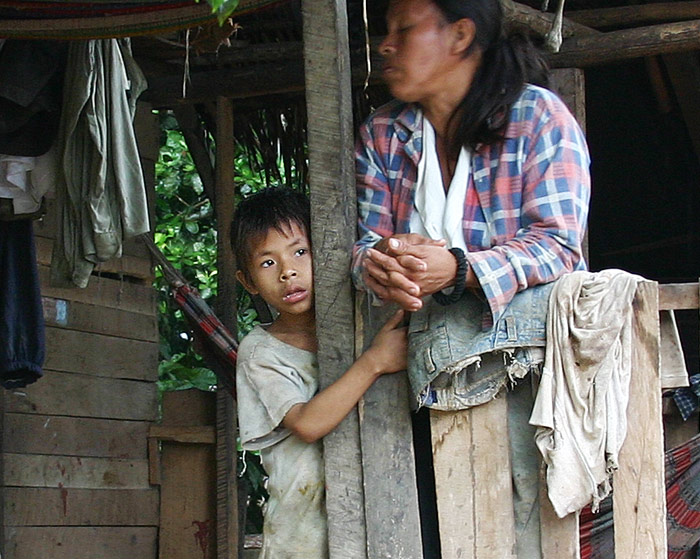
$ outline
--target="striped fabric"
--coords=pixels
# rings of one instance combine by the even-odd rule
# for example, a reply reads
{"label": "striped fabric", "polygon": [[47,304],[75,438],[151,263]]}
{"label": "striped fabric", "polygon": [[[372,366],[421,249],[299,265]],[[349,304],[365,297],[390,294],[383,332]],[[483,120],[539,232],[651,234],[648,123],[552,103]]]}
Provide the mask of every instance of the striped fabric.
{"label": "striped fabric", "polygon": [[[700,433],[687,442],[665,453],[665,466],[668,540],[668,559],[683,559],[686,555],[700,540]],[[580,524],[581,559],[608,559],[614,556],[614,532],[612,506],[612,499],[608,498],[601,503],[600,512],[594,516],[587,507],[581,514]]]}
{"label": "striped fabric", "polygon": [[[25,1],[0,1],[0,37],[16,39],[79,40],[158,34],[199,26],[216,21],[216,17],[205,0],[198,2],[194,0],[129,0],[118,2],[102,0],[84,0],[80,2],[64,1]],[[281,0],[241,0],[234,15],[238,16],[282,2]]]}
{"label": "striped fabric", "polygon": [[215,373],[220,384],[228,390],[235,396],[235,377],[234,373],[236,365],[238,344],[236,339],[217,317],[212,310],[195,289],[186,284],[177,286],[173,290],[173,296],[176,303],[183,312],[188,322],[193,329],[195,337],[199,343],[198,350],[209,366]]}
{"label": "striped fabric", "polygon": [[[472,158],[472,172],[466,194],[463,225],[468,261],[478,278],[496,321],[515,293],[528,287],[552,281],[566,272],[586,268],[580,250],[586,223],[590,192],[589,157],[583,133],[561,100],[551,91],[528,85],[512,108],[504,141],[479,150]],[[381,238],[396,233],[408,233],[413,206],[413,196],[422,149],[422,113],[416,106],[392,102],[376,111],[361,128],[356,151],[360,239],[356,245],[353,276],[358,287],[362,287],[361,274],[362,252]]]}

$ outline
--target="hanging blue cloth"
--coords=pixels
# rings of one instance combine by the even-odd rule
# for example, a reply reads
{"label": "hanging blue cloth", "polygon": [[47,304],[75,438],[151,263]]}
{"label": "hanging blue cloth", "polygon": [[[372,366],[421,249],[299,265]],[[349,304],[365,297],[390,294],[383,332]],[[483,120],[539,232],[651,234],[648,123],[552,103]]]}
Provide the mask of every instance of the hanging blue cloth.
{"label": "hanging blue cloth", "polygon": [[0,221],[0,385],[8,389],[22,387],[34,382],[42,376],[42,368],[45,356],[45,340],[44,323],[32,225],[32,220],[16,220],[14,221]]}

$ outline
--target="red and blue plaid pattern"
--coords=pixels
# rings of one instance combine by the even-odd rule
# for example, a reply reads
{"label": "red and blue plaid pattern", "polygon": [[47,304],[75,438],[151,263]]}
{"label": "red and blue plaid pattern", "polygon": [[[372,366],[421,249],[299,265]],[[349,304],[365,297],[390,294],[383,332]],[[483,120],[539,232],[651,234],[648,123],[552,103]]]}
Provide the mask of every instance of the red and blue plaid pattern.
{"label": "red and blue plaid pattern", "polygon": [[[472,158],[472,170],[465,201],[463,228],[469,261],[489,302],[493,319],[497,320],[516,292],[531,286],[549,282],[570,271],[585,269],[581,246],[586,224],[590,192],[589,155],[582,131],[562,101],[550,91],[529,84],[512,108],[504,142],[481,148]],[[422,151],[422,113],[417,106],[393,101],[374,112],[361,128],[356,151],[360,240],[356,243],[353,276],[358,287],[363,288],[361,276],[364,250],[392,233],[408,233],[418,166]]]}
{"label": "red and blue plaid pattern", "polygon": [[[687,554],[700,540],[700,434],[675,448],[665,451],[665,472],[667,515],[668,559],[683,559]],[[588,507],[581,513],[580,524],[581,559],[607,559],[614,556],[614,531],[612,507],[612,498],[608,497],[601,504],[599,514],[593,515]]]}

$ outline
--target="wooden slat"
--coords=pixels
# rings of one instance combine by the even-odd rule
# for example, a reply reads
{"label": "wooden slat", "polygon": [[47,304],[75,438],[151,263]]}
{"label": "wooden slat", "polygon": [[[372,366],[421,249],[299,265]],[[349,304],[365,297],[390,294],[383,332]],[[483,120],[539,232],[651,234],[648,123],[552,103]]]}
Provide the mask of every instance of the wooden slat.
{"label": "wooden slat", "polygon": [[[325,388],[346,371],[352,363],[354,351],[352,290],[348,272],[352,245],[356,235],[356,202],[354,178],[352,100],[346,2],[342,0],[302,0],[304,58],[309,152],[309,176],[312,212],[312,242],[316,256],[314,261],[315,297],[319,349],[320,385]],[[326,506],[328,518],[330,559],[364,559],[368,554],[365,524],[358,414],[354,409],[335,430],[324,438],[324,454],[327,492]]]}
{"label": "wooden slat", "polygon": [[633,304],[634,309],[632,369],[627,417],[629,418],[626,438],[619,456],[619,469],[614,476],[613,511],[615,522],[615,559],[665,559],[667,555],[666,520],[666,500],[660,378],[659,373],[659,328],[657,283],[649,281],[639,283]]}
{"label": "wooden slat", "polygon": [[700,283],[680,283],[678,284],[664,284],[658,286],[658,298],[659,310],[699,309],[700,305]]}
{"label": "wooden slat", "polygon": [[38,414],[152,421],[156,419],[157,411],[157,388],[154,383],[138,381],[114,379],[63,373],[46,370],[44,376],[36,382],[24,388],[8,391],[5,396],[5,412],[34,413]]}
{"label": "wooden slat", "polygon": [[[368,557],[389,557],[396,559],[421,558],[423,554],[412,427],[409,405],[408,382],[404,373],[380,377],[363,397],[360,404],[360,430],[362,463],[364,474],[364,491]],[[366,348],[387,318],[393,314],[395,307],[380,309],[368,309],[368,304],[363,304],[364,298],[358,297],[356,309],[358,340],[362,339]]]}
{"label": "wooden slat", "polygon": [[505,559],[513,557],[514,541],[513,501],[507,425],[507,398],[503,396],[482,405],[466,410],[451,412],[430,411],[441,546],[443,556],[465,559]]}
{"label": "wooden slat", "polygon": [[63,455],[89,457],[116,457],[126,459],[146,459],[146,441],[150,423],[139,421],[127,421],[40,415],[29,414],[7,413],[5,417],[5,427],[2,435],[5,452],[29,454]]}
{"label": "wooden slat", "polygon": [[[153,272],[150,258],[146,258],[124,254],[122,257],[113,259],[97,264],[93,273],[98,275],[101,273],[122,274],[131,278],[136,278],[150,283],[153,279]],[[50,266],[51,262],[54,240],[49,238],[39,236],[35,236],[35,242],[37,257],[37,262],[42,265]]]}
{"label": "wooden slat", "polygon": [[30,559],[47,558],[54,559],[73,559],[85,557],[104,559],[130,559],[155,557],[157,541],[157,528],[153,527],[57,527],[12,527],[6,529],[7,539],[4,559]]}
{"label": "wooden slat", "polygon": [[188,390],[170,391],[163,393],[162,411],[162,426],[175,427],[206,426],[214,425],[216,420],[216,395],[212,392],[207,392],[196,389],[186,389]]}
{"label": "wooden slat", "polygon": [[156,314],[144,314],[118,309],[109,308],[45,296],[42,299],[44,319],[47,326],[54,326],[72,330],[109,335],[124,338],[155,342],[159,340]]}
{"label": "wooden slat", "polygon": [[158,377],[158,343],[106,336],[51,327],[46,327],[46,343],[47,351],[45,367],[52,370],[88,374],[96,376],[155,381]]}
{"label": "wooden slat", "polygon": [[133,460],[109,458],[69,457],[49,455],[32,455],[5,453],[4,486],[101,489],[146,489],[150,487],[148,483],[148,460]]}
{"label": "wooden slat", "polygon": [[[210,559],[221,555],[217,551],[218,544],[216,514],[217,508],[216,481],[216,454],[213,446],[163,442],[161,456],[162,471],[160,508],[161,512],[159,548],[159,559],[188,559],[195,558]],[[229,555],[227,559],[237,557],[237,547],[234,543],[228,550]]]}
{"label": "wooden slat", "polygon": [[25,488],[7,487],[4,494],[6,526],[159,526],[159,495],[157,489],[103,490],[63,488]]}
{"label": "wooden slat", "polygon": [[209,426],[175,427],[159,425],[152,425],[149,431],[149,436],[164,441],[197,444],[214,444],[216,441],[216,432],[214,426]]}
{"label": "wooden slat", "polygon": [[50,285],[50,272],[47,266],[38,266],[42,295],[50,297],[100,306],[108,308],[114,308],[137,313],[152,315],[156,313],[156,291],[150,286],[132,283],[104,277],[93,277],[86,288],[66,288],[54,287]]}

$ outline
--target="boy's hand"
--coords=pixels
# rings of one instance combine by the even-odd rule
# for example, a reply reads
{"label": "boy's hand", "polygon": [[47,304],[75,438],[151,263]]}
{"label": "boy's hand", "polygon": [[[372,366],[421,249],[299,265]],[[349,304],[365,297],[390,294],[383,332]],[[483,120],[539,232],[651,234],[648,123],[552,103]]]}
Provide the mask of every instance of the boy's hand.
{"label": "boy's hand", "polygon": [[384,325],[376,335],[370,347],[364,354],[371,359],[376,371],[377,375],[388,373],[392,373],[406,369],[407,341],[407,327],[401,325],[404,317],[404,310],[398,310]]}

